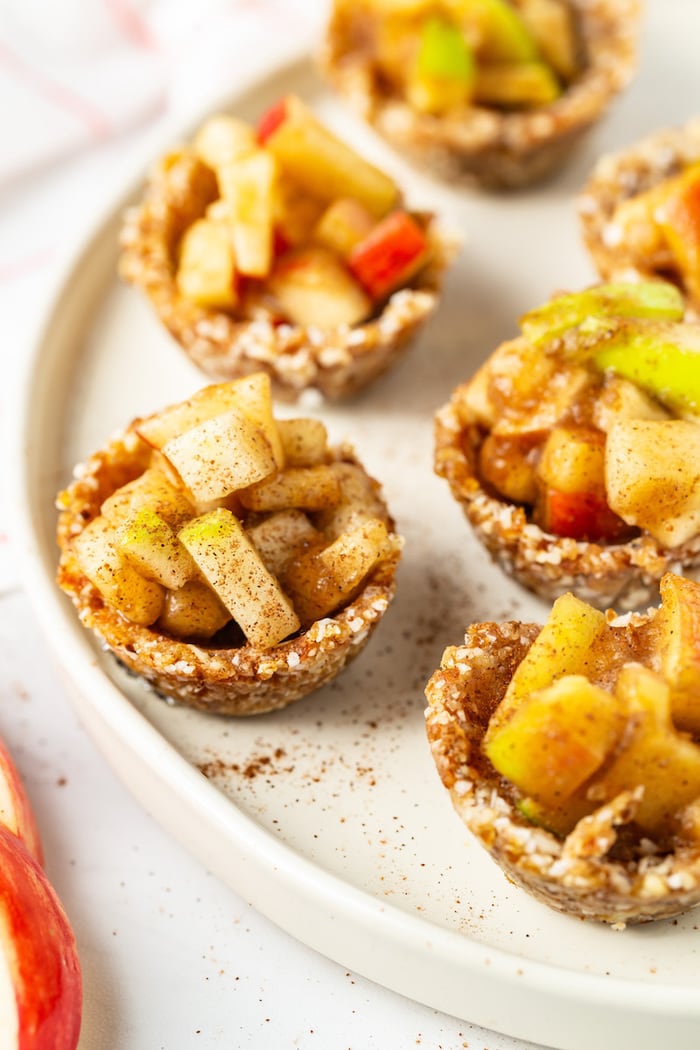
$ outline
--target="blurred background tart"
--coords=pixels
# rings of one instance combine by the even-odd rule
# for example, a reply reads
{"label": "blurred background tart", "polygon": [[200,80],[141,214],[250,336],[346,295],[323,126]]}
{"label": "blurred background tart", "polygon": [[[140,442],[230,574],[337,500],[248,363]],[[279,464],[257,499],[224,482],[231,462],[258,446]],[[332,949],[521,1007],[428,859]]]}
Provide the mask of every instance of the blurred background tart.
{"label": "blurred background tart", "polygon": [[635,71],[639,11],[638,0],[335,0],[320,60],[327,78],[379,132],[421,164],[448,180],[465,178],[491,187],[516,187],[541,179],[565,161],[577,139],[598,120]]}

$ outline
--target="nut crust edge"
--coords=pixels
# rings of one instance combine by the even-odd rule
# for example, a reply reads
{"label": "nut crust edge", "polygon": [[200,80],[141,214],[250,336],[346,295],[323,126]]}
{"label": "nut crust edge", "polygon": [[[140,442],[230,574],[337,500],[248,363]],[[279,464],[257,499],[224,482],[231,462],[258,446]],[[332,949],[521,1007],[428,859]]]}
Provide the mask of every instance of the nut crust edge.
{"label": "nut crust edge", "polygon": [[684,846],[667,855],[651,852],[640,859],[613,859],[608,855],[617,838],[617,829],[633,817],[636,794],[626,791],[582,820],[564,841],[524,820],[509,797],[503,780],[480,756],[481,742],[491,715],[502,698],[513,673],[541,629],[539,625],[510,621],[473,624],[466,632],[464,645],[445,649],[440,667],[427,684],[426,734],[437,771],[458,815],[511,880],[556,910],[581,918],[622,926],[671,917],[700,903],[700,847]]}
{"label": "nut crust edge", "polygon": [[497,565],[520,584],[546,601],[552,601],[568,590],[602,610],[612,606],[619,612],[642,609],[658,600],[658,582],[667,571],[688,576],[700,568],[700,535],[673,549],[664,549],[647,533],[621,544],[606,545],[551,535],[527,519],[524,508],[491,495],[481,486],[476,467],[476,453],[482,437],[478,425],[465,420],[461,394],[469,387],[467,382],[456,388],[450,401],[436,413],[434,427],[435,444],[434,467],[436,474],[446,479],[452,494],[461,507],[477,538]]}

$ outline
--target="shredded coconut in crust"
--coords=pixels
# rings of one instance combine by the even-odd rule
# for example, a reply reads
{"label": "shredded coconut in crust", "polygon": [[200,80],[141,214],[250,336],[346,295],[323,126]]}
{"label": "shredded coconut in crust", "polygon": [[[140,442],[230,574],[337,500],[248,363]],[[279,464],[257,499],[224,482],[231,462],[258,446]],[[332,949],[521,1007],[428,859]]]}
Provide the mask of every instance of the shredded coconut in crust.
{"label": "shredded coconut in crust", "polygon": [[553,908],[583,918],[607,922],[617,927],[673,916],[700,902],[700,846],[681,845],[672,853],[661,853],[649,839],[633,850],[621,843],[621,832],[634,817],[640,791],[626,791],[582,820],[564,840],[527,822],[517,809],[507,781],[499,776],[481,753],[481,743],[490,717],[504,695],[510,679],[539,632],[539,625],[513,622],[473,624],[466,633],[464,645],[445,649],[440,667],[427,684],[426,731],[437,770],[458,814],[510,879]]}
{"label": "shredded coconut in crust", "polygon": [[576,17],[586,59],[583,71],[558,99],[548,105],[514,113],[476,106],[458,114],[437,117],[417,112],[404,101],[385,92],[380,85],[372,63],[366,30],[361,23],[371,17],[366,6],[356,0],[336,0],[319,61],[327,78],[361,115],[393,144],[408,153],[412,159],[448,181],[466,180],[497,188],[517,188],[545,177],[568,158],[575,143],[600,117],[617,93],[626,86],[635,69],[640,8],[639,0],[571,0],[570,5]]}
{"label": "shredded coconut in crust", "polygon": [[439,410],[435,418],[435,472],[448,481],[453,496],[460,504],[477,537],[503,571],[548,602],[569,591],[598,608],[614,607],[620,612],[647,607],[658,599],[658,583],[665,572],[689,576],[700,567],[700,535],[673,549],[664,549],[647,532],[624,543],[607,545],[551,535],[529,521],[524,508],[491,495],[481,486],[476,465],[483,432],[470,415],[465,403],[466,382],[454,391],[450,402]]}
{"label": "shredded coconut in crust", "polygon": [[[326,684],[361,652],[391,602],[395,589],[395,574],[400,555],[398,549],[379,563],[356,598],[333,616],[315,622],[310,628],[266,651],[247,644],[233,649],[185,642],[160,633],[156,627],[139,627],[108,606],[78,567],[69,544],[99,513],[102,502],[114,491],[142,473],[149,463],[151,450],[128,428],[76,469],[74,481],[59,498],[60,513],[56,535],[61,552],[57,581],[73,602],[84,626],[95,631],[105,646],[130,670],[146,679],[160,693],[200,710],[227,715],[255,715],[284,707]],[[333,454],[336,460],[358,464],[350,449],[345,446]],[[390,528],[392,523],[387,510],[385,519]]]}
{"label": "shredded coconut in crust", "polygon": [[[696,118],[682,127],[658,131],[621,152],[604,156],[597,164],[578,201],[578,209],[585,244],[601,277],[607,280],[624,279],[646,279],[661,276],[666,280],[676,280],[667,271],[660,275],[646,255],[635,251],[634,246],[624,239],[623,232],[613,221],[615,210],[624,201],[652,189],[667,179],[678,174],[689,165],[700,161],[700,119]],[[700,315],[700,302],[690,299],[695,319]]]}
{"label": "shredded coconut in crust", "polygon": [[185,229],[204,214],[207,205],[219,196],[214,172],[193,154],[184,149],[164,157],[151,171],[143,201],[126,212],[121,237],[120,276],[145,292],[161,322],[197,366],[212,379],[225,380],[262,370],[270,373],[276,398],[294,402],[306,391],[314,390],[330,401],[352,396],[387,370],[408,347],[413,338],[437,306],[443,275],[459,245],[432,220],[426,228],[432,251],[431,259],[407,287],[393,293],[379,315],[360,325],[329,329],[291,324],[276,324],[264,317],[247,319],[219,310],[201,308],[178,293],[175,280],[177,247]]}

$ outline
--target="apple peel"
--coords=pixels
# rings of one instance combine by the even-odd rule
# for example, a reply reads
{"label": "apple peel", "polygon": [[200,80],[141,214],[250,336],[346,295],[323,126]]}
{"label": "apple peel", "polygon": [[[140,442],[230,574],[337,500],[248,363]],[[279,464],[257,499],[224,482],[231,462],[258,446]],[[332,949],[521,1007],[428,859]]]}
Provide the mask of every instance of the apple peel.
{"label": "apple peel", "polygon": [[42,869],[24,844],[6,827],[0,825],[0,1028],[4,1047],[14,1050],[76,1050],[80,1031],[82,1008],[82,977],[75,938],[65,911]]}
{"label": "apple peel", "polygon": [[19,838],[23,841],[30,853],[40,865],[43,865],[43,852],[35,817],[18,771],[4,742],[0,738],[0,825],[4,825]]}

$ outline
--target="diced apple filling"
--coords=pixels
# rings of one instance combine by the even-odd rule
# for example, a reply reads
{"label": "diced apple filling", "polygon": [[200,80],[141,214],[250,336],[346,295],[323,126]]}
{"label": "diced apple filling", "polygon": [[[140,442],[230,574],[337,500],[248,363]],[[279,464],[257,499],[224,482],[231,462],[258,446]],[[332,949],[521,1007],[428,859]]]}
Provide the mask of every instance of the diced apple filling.
{"label": "diced apple filling", "polygon": [[430,241],[424,217],[412,216],[401,208],[401,195],[396,183],[326,128],[297,97],[288,96],[262,117],[257,129],[225,114],[211,117],[199,130],[191,146],[195,154],[216,173],[220,197],[209,204],[205,214],[184,231],[179,248],[176,282],[180,294],[204,308],[229,311],[241,316],[269,316],[271,320],[327,328],[358,325],[367,320],[393,291],[408,284],[430,259]]}
{"label": "diced apple filling", "polygon": [[521,318],[523,338],[502,345],[468,385],[464,400],[465,422],[477,424],[484,431],[478,448],[478,471],[484,485],[504,499],[525,505],[535,523],[549,534],[598,543],[621,543],[644,530],[666,550],[678,547],[700,534],[700,326],[682,322],[684,303],[677,288],[666,282],[601,285],[576,294],[561,295]]}
{"label": "diced apple filling", "polygon": [[444,0],[443,4],[430,1],[393,5],[374,0],[374,63],[383,82],[405,98],[416,111],[437,116],[463,111],[470,105],[523,109],[544,105],[556,100],[582,69],[581,44],[574,15],[566,0]]}
{"label": "diced apple filling", "polygon": [[622,243],[627,256],[639,260],[644,272],[676,273],[680,282],[695,300],[700,300],[700,163],[693,163],[678,174],[663,180],[652,188],[623,200],[616,208],[610,220],[610,225]]}
{"label": "diced apple filling", "polygon": [[162,412],[136,422],[133,430],[152,451],[148,469],[104,499],[100,512],[71,543],[77,565],[109,605],[133,623],[191,641],[207,641],[233,620],[251,645],[268,649],[320,618],[331,614],[354,597],[378,563],[398,550],[399,539],[387,530],[386,511],[377,494],[375,483],[353,462],[336,462],[328,445],[325,425],[314,419],[275,420],[267,373],[258,373],[228,383],[214,384]]}
{"label": "diced apple filling", "polygon": [[[642,789],[632,817],[640,833],[657,838],[665,847],[676,837],[697,836],[698,822],[689,819],[689,809],[700,803],[700,584],[669,573],[661,580],[662,605],[646,622],[617,625],[568,595],[556,602],[549,619],[518,668],[506,694],[491,718],[482,747],[492,766],[516,788],[518,809],[526,818],[563,836],[583,817],[624,791]],[[576,646],[558,640],[565,637],[576,641]],[[593,629],[583,633],[586,617]]]}

